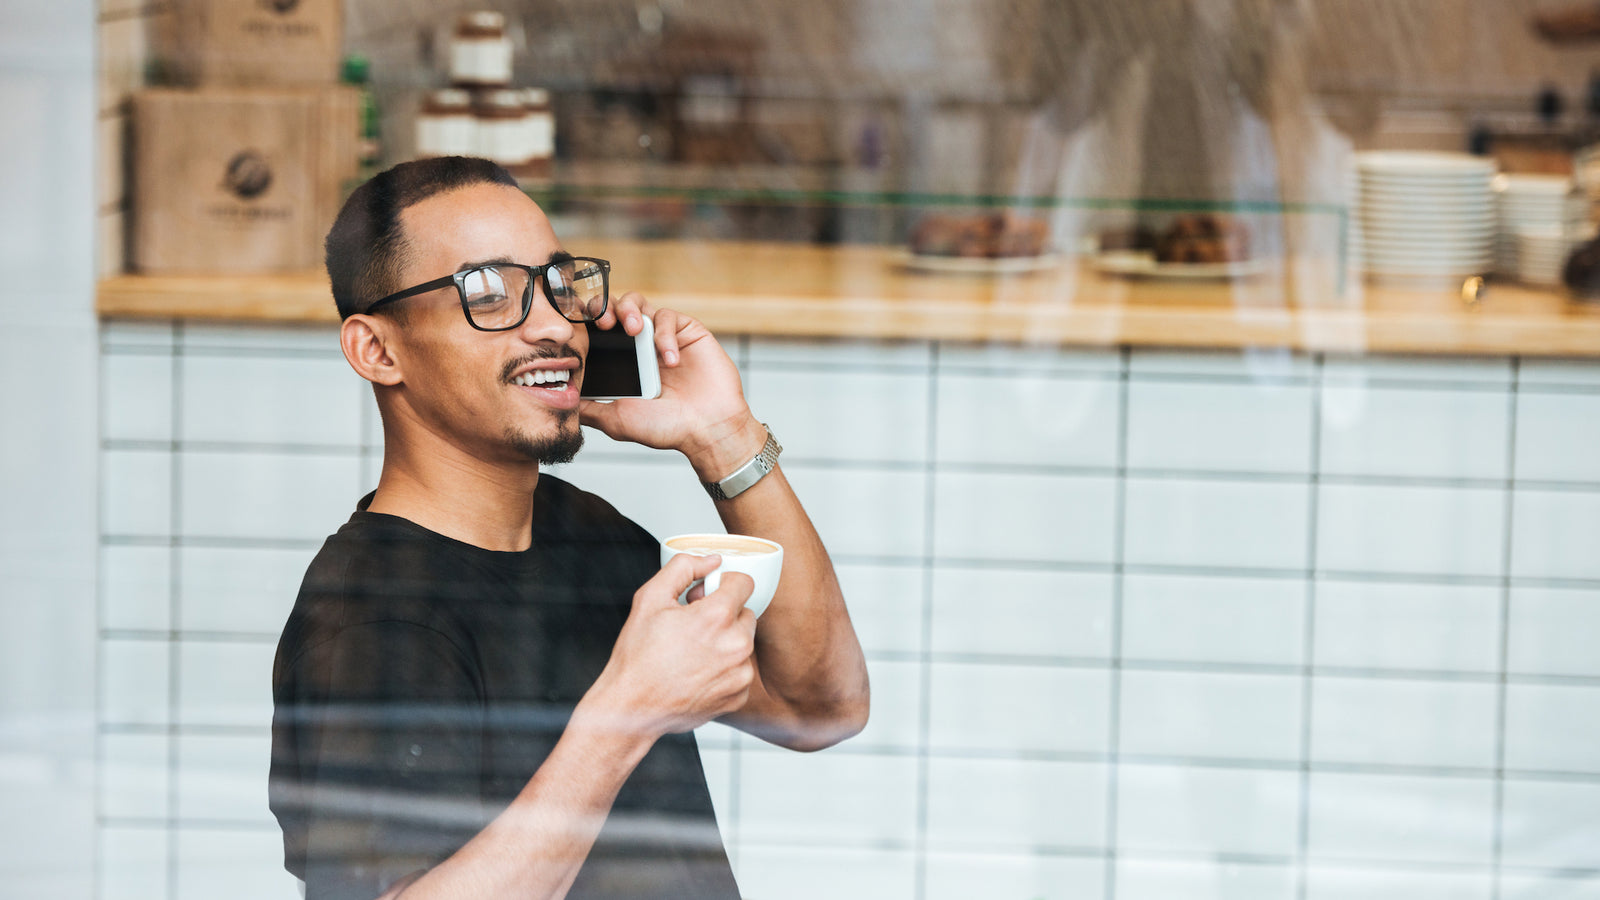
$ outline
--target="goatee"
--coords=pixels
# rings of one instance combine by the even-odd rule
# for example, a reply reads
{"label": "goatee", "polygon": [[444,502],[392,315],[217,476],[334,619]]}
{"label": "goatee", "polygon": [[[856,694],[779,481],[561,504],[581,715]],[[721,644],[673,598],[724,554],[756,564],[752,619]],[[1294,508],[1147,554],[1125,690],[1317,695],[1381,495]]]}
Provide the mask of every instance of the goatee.
{"label": "goatee", "polygon": [[547,436],[535,437],[507,428],[506,439],[511,448],[525,457],[542,465],[558,465],[571,462],[583,445],[582,427],[566,427],[576,416],[576,410],[563,410],[557,414],[555,433]]}

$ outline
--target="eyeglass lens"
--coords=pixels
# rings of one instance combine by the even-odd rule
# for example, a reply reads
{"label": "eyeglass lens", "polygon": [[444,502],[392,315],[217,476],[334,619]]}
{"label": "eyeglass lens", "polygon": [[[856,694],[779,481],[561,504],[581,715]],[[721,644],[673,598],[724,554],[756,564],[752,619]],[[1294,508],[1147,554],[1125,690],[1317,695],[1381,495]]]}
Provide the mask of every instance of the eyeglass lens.
{"label": "eyeglass lens", "polygon": [[[468,313],[477,327],[491,330],[515,327],[523,318],[526,304],[531,300],[529,274],[524,268],[510,266],[490,266],[469,271],[462,281]],[[571,321],[592,321],[604,312],[606,300],[605,278],[601,267],[585,259],[558,263],[546,269],[550,296],[559,312]]]}

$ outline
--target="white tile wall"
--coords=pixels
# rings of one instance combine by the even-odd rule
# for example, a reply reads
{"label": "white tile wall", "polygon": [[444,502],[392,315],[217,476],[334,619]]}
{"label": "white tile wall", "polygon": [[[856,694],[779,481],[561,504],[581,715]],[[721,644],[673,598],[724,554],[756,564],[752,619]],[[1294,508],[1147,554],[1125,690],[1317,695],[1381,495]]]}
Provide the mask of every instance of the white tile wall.
{"label": "white tile wall", "polygon": [[1600,446],[1600,395],[1563,394],[1546,394],[1523,392],[1518,396],[1515,460],[1515,476],[1519,481],[1534,480],[1600,482],[1600,454],[1584,451]]}
{"label": "white tile wall", "polygon": [[942,370],[936,380],[937,411],[936,456],[940,462],[997,465],[1112,467],[1116,464],[1120,383],[1113,378],[1011,373],[991,376],[964,370]]}
{"label": "white tile wall", "polygon": [[1511,575],[1526,577],[1576,579],[1600,579],[1600,555],[1593,552],[1593,535],[1600,532],[1600,493],[1518,489],[1514,498]]}
{"label": "white tile wall", "polygon": [[1509,395],[1503,392],[1416,388],[1329,386],[1323,390],[1321,469],[1327,474],[1461,478],[1504,479],[1507,473]]}
{"label": "white tile wall", "polygon": [[1135,381],[1129,385],[1127,465],[1132,468],[1282,473],[1302,473],[1310,471],[1313,391],[1309,385],[1283,382],[1207,383]]}
{"label": "white tile wall", "polygon": [[1115,483],[1111,478],[1004,473],[939,472],[934,478],[934,553],[942,559],[1026,560],[1085,563],[1110,563],[1113,554]]}
{"label": "white tile wall", "polygon": [[918,565],[877,565],[835,562],[835,569],[856,633],[864,652],[871,654],[881,652],[920,652],[923,648],[924,570]]}
{"label": "white tile wall", "polygon": [[361,444],[363,395],[371,393],[341,357],[262,357],[231,353],[221,356],[186,356],[181,360],[183,414],[179,436],[183,441],[279,444],[292,435],[292,443],[351,446]]}
{"label": "white tile wall", "polygon": [[1119,767],[1118,788],[1117,847],[1130,851],[1158,851],[1191,854],[1289,855],[1295,850],[1300,788],[1297,772],[1125,763]]}
{"label": "white tile wall", "polygon": [[111,545],[101,547],[101,627],[112,629],[168,630],[171,618],[171,548],[163,546]]}
{"label": "white tile wall", "polygon": [[1111,650],[1111,621],[1114,581],[1109,574],[937,566],[932,571],[932,628],[930,649],[937,653],[962,653],[1003,655],[1108,658]]}
{"label": "white tile wall", "polygon": [[1529,587],[1518,587],[1511,590],[1508,631],[1507,668],[1513,673],[1600,677],[1600,606],[1600,590],[1584,590]]}
{"label": "white tile wall", "polygon": [[1600,807],[1600,785],[1593,782],[1507,780],[1504,785],[1502,862],[1506,865],[1582,870],[1600,870],[1600,818],[1595,813]]}
{"label": "white tile wall", "polygon": [[926,865],[926,900],[971,900],[982,897],[998,900],[1071,900],[1103,896],[1105,865],[1099,858],[1063,857],[1015,853],[953,853],[929,851]]}
{"label": "white tile wall", "polygon": [[[932,351],[928,342],[860,340],[818,341],[769,337],[756,337],[749,340],[749,370],[756,371],[770,367],[823,365],[828,364],[848,366],[853,369],[872,368],[893,368],[925,370],[930,366]],[[724,340],[725,348],[732,346]]]}
{"label": "white tile wall", "polygon": [[1486,778],[1432,777],[1312,771],[1310,782],[1308,854],[1316,860],[1352,859],[1480,865],[1489,863],[1493,838],[1493,782]]}
{"label": "white tile wall", "polygon": [[754,844],[814,843],[855,845],[889,841],[912,841],[916,828],[916,769],[893,756],[838,753],[802,755],[773,751],[740,753],[739,826],[741,839]]}
{"label": "white tile wall", "polygon": [[[179,627],[186,631],[251,632],[277,639],[292,606],[307,566],[315,554],[315,549],[283,549],[268,547],[220,547],[186,546],[179,550],[179,574],[182,590],[179,612]],[[355,499],[349,499],[349,509],[354,511]]]}
{"label": "white tile wall", "polygon": [[1367,868],[1315,866],[1309,868],[1306,878],[1306,900],[1431,900],[1489,900],[1493,894],[1493,879],[1487,872],[1419,871]]}
{"label": "white tile wall", "polygon": [[1270,349],[1249,348],[1241,351],[1172,351],[1135,348],[1130,354],[1129,371],[1134,377],[1155,376],[1200,376],[1215,379],[1228,379],[1262,381],[1308,377],[1315,367],[1307,357]]}
{"label": "white tile wall", "polygon": [[1313,762],[1452,767],[1492,767],[1495,763],[1497,687],[1489,683],[1384,680],[1365,678],[1314,677],[1312,689],[1312,723],[1310,755]]}
{"label": "white tile wall", "polygon": [[1206,480],[1128,478],[1126,484],[1126,533],[1125,556],[1128,563],[1170,566],[1266,569],[1303,569],[1307,563],[1309,490],[1304,484]]}
{"label": "white tile wall", "polygon": [[281,836],[275,829],[263,828],[258,830],[183,828],[176,830],[177,900],[207,900],[224,896],[241,900],[291,900],[299,895],[298,882],[282,866],[283,849]]}
{"label": "white tile wall", "polygon": [[[1496,747],[1504,743],[1502,897],[1597,897],[1600,747],[1599,577],[1600,489],[1590,452],[1596,366],[1524,361],[1516,384],[1507,360],[1318,360],[1280,353],[1098,352],[1001,346],[756,340],[743,373],[755,404],[787,444],[784,465],[834,556],[868,658],[876,705],[866,733],[834,750],[798,756],[711,725],[701,743],[714,801],[746,896],[877,898],[1295,898],[1302,814],[1308,823],[1304,900],[1376,897],[1486,900],[1493,885]],[[264,797],[272,647],[307,561],[376,476],[382,437],[370,391],[343,364],[331,329],[182,325],[112,322],[103,329],[99,744],[103,897],[145,895],[104,873],[159,871],[148,886],[175,897],[294,896]],[[596,437],[562,476],[599,493],[658,534],[722,529],[682,460]],[[1512,507],[1505,492],[1513,401],[1517,489]],[[1507,683],[1503,735],[1496,730],[1503,637]],[[847,404],[818,384],[852,384]]]}
{"label": "white tile wall", "polygon": [[1506,690],[1505,764],[1508,769],[1572,772],[1600,775],[1600,691],[1592,685],[1540,684],[1510,684]]}
{"label": "white tile wall", "polygon": [[1298,579],[1128,574],[1123,577],[1122,656],[1129,660],[1295,665],[1303,661],[1305,638],[1306,585]]}
{"label": "white tile wall", "polygon": [[1499,896],[1505,900],[1597,900],[1600,896],[1600,877],[1589,876],[1501,874]]}
{"label": "white tile wall", "polygon": [[1503,489],[1344,484],[1323,484],[1319,493],[1317,525],[1317,561],[1319,570],[1394,574],[1495,576],[1503,569],[1505,522],[1505,498]]}
{"label": "white tile wall", "polygon": [[1358,357],[1329,355],[1324,364],[1326,381],[1335,384],[1378,382],[1450,383],[1468,387],[1504,386],[1511,381],[1511,361],[1501,358],[1463,358],[1414,356]]}
{"label": "white tile wall", "polygon": [[[572,464],[553,468],[552,473],[574,485],[602,496],[620,512],[637,522],[659,538],[688,533],[719,533],[725,531],[712,505],[691,469],[681,465],[666,466],[659,463],[592,459],[580,455]],[[785,466],[784,470],[792,482],[796,477],[792,467]],[[807,507],[813,518],[817,517],[816,504],[811,502]]]}
{"label": "white tile wall", "polygon": [[169,808],[170,740],[165,733],[117,733],[101,734],[100,754],[99,814],[104,817],[124,819],[166,819]]}
{"label": "white tile wall", "polygon": [[890,748],[906,752],[914,750],[917,744],[922,704],[922,675],[920,663],[874,659],[868,659],[868,671],[872,701],[868,725],[847,745],[852,749],[871,747]]}
{"label": "white tile wall", "polygon": [[271,685],[275,640],[243,642],[198,640],[192,638],[182,642],[179,649],[179,670],[178,719],[182,724],[252,727],[271,721],[272,709]]}
{"label": "white tile wall", "polygon": [[100,664],[100,705],[102,721],[107,723],[153,725],[166,724],[170,718],[169,686],[170,682],[170,643],[164,640],[128,639],[107,639],[102,642]]}
{"label": "white tile wall", "polygon": [[915,896],[916,862],[913,852],[899,850],[791,848],[766,846],[750,846],[741,850],[737,875],[742,895],[770,900],[813,900],[818,897],[880,898],[884,900],[908,900]]}
{"label": "white tile wall", "polygon": [[929,743],[934,749],[1018,752],[1105,752],[1108,732],[1109,676],[1106,671],[1039,666],[936,663],[931,665]]}
{"label": "white tile wall", "polygon": [[107,450],[102,455],[102,528],[104,534],[118,536],[164,537],[171,532],[171,453],[164,451],[130,450]]}
{"label": "white tile wall", "polygon": [[833,556],[861,556],[922,557],[926,544],[921,524],[926,508],[926,490],[921,472],[830,468],[785,464],[783,469]]}
{"label": "white tile wall", "polygon": [[172,383],[173,361],[170,355],[148,355],[120,354],[103,357],[101,370],[103,421],[101,437],[106,440],[132,440],[170,442],[173,438],[172,403],[173,393]]}
{"label": "white tile wall", "polygon": [[919,463],[927,460],[929,422],[928,377],[916,372],[841,371],[826,367],[794,371],[762,369],[751,371],[745,379],[746,396],[752,410],[769,425],[784,447],[784,461],[831,460]]}
{"label": "white tile wall", "polygon": [[166,900],[169,846],[169,834],[164,827],[134,827],[106,826],[101,829],[98,876],[95,896],[101,900]]}
{"label": "white tile wall", "polygon": [[359,460],[355,455],[291,454],[247,452],[188,451],[180,454],[181,500],[181,528],[184,537],[321,541],[347,519],[360,495],[358,486]]}
{"label": "white tile wall", "polygon": [[269,732],[262,728],[255,733],[233,735],[187,734],[177,737],[178,764],[177,773],[177,815],[184,821],[202,820],[206,823],[224,822],[259,825],[270,830],[276,825],[267,801],[267,776],[271,759],[271,741]]}
{"label": "white tile wall", "polygon": [[928,779],[927,839],[933,848],[969,849],[974,848],[1024,850],[1035,847],[1094,848],[1106,846],[1107,766],[1103,764],[1033,760],[936,758],[929,760]]}
{"label": "white tile wall", "polygon": [[1120,750],[1123,754],[1289,761],[1300,757],[1302,682],[1296,676],[1197,672],[1124,670],[1121,677]]}
{"label": "white tile wall", "polygon": [[1290,866],[1249,863],[1175,860],[1122,857],[1118,859],[1116,869],[1117,896],[1123,900],[1158,900],[1180,897],[1196,900],[1291,900],[1296,896],[1294,870]]}
{"label": "white tile wall", "polygon": [[1553,385],[1592,387],[1600,386],[1600,371],[1590,360],[1528,358],[1520,361],[1518,368],[1518,382],[1521,387],[1537,390]]}
{"label": "white tile wall", "polygon": [[1122,364],[1120,354],[1114,350],[1103,350],[1049,347],[1003,343],[971,343],[949,342],[938,346],[938,364],[941,372],[954,369],[1040,373],[1118,373]]}
{"label": "white tile wall", "polygon": [[1318,666],[1390,669],[1490,672],[1498,666],[1500,639],[1500,589],[1492,586],[1376,582],[1320,579],[1316,582],[1314,660]]}

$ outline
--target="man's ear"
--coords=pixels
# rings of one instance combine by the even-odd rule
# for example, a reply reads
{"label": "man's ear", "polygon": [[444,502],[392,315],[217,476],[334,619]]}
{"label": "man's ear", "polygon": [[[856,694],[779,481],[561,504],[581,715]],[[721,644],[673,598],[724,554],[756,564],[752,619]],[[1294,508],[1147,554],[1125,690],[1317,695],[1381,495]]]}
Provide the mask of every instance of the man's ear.
{"label": "man's ear", "polygon": [[356,313],[343,320],[340,331],[340,341],[343,354],[356,373],[374,384],[392,386],[402,383],[402,375],[399,363],[389,351],[388,341],[392,338],[391,322]]}

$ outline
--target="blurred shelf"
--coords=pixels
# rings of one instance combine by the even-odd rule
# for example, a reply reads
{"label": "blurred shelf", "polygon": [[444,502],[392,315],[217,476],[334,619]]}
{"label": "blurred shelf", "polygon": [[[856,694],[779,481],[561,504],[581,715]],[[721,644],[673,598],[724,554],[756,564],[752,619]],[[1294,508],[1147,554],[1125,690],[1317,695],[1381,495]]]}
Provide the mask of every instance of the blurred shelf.
{"label": "blurred shelf", "polygon": [[[1307,303],[1296,301],[1294,273],[1285,267],[1236,282],[1142,281],[1101,274],[1071,258],[1040,272],[998,276],[928,274],[905,268],[899,251],[889,247],[686,241],[583,240],[583,252],[616,261],[614,292],[640,291],[655,305],[688,312],[719,333],[841,338],[969,340],[1076,346],[1281,347],[1308,351],[1600,357],[1600,305],[1572,303],[1556,292],[1493,284],[1470,310],[1455,292],[1355,287],[1337,302]],[[116,276],[100,282],[97,309],[102,317],[329,323],[338,321],[324,275],[310,272],[268,276]]]}

